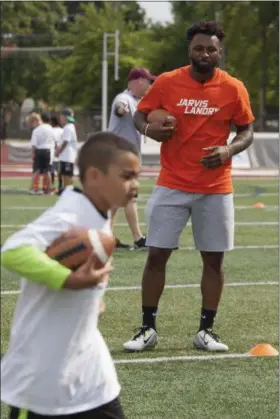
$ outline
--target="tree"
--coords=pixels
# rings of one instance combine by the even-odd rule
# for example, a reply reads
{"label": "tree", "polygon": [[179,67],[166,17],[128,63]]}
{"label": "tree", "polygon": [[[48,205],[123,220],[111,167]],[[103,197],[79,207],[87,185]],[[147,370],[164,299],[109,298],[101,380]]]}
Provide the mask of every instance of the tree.
{"label": "tree", "polygon": [[[60,2],[56,1],[26,2],[1,2],[2,22],[2,46],[33,47],[54,46],[58,47],[76,45],[75,53],[78,52],[78,57],[85,52],[84,47],[81,49],[76,42],[75,25],[77,20],[80,37],[84,46],[86,39],[94,43],[94,49],[100,50],[103,31],[112,32],[112,15],[116,14],[122,22],[124,31],[131,40],[131,48],[125,50],[129,52],[128,57],[123,57],[123,62],[134,63],[133,54],[134,47],[133,43],[137,44],[138,40],[132,33],[145,28],[145,14],[136,1],[127,2],[123,1],[117,2],[111,2],[109,9],[107,2],[77,1],[71,1]],[[37,98],[43,97],[47,99],[52,96],[52,92],[55,90],[54,86],[59,85],[58,91],[62,90],[66,82],[61,85],[58,81],[61,75],[68,71],[64,70],[65,58],[71,51],[59,53],[59,56],[41,52],[24,52],[10,53],[2,55],[1,100],[21,102],[28,95]],[[92,9],[91,16],[100,13],[106,16],[107,24],[99,29],[99,20],[93,17],[93,21],[97,29],[93,29],[93,22],[88,22],[89,33],[85,33],[84,29],[79,22]],[[88,56],[92,54],[91,46],[84,57],[87,64],[84,70],[90,73],[91,69],[100,74],[100,64],[88,63]],[[75,65],[75,55],[72,61],[69,57],[70,67],[75,74],[80,65]],[[75,83],[69,82],[68,96],[72,97],[71,90],[75,91]],[[94,97],[100,98],[100,93],[94,91]],[[46,75],[49,68],[53,69],[50,76]],[[92,98],[81,102],[91,104]],[[64,79],[71,80],[73,76],[69,76]],[[88,39],[96,31],[97,35]],[[86,98],[86,91],[82,94]],[[81,91],[80,86],[76,90]],[[130,43],[124,40],[125,44]],[[99,61],[101,56],[99,51]],[[60,66],[63,68],[61,73]]]}
{"label": "tree", "polygon": [[[57,24],[65,17],[66,10],[61,2],[50,2],[46,1],[38,2],[33,1],[29,2],[22,2],[10,1],[8,2],[1,2],[1,11],[2,25],[1,44],[8,47],[12,45],[22,47],[52,45],[55,36],[57,32]],[[4,102],[12,101],[19,102],[23,101],[27,95],[32,95],[35,99],[45,95],[45,76],[46,66],[42,54],[37,54],[25,52],[15,53],[1,53],[1,101]]]}
{"label": "tree", "polygon": [[[50,2],[48,1],[32,1],[28,2],[22,1],[10,1],[6,2],[1,2],[1,35],[2,45],[5,38],[9,35],[9,39],[13,39],[18,46],[26,46],[26,41],[28,38],[32,38],[32,45],[34,46],[38,44],[41,46],[50,44],[52,38],[55,34],[57,29],[57,24],[62,21],[65,16],[66,12],[63,2],[55,1]],[[36,39],[39,41],[36,44]]]}
{"label": "tree", "polygon": [[[146,47],[149,43],[148,32],[139,30],[132,21],[128,21],[127,8],[123,1],[117,8],[113,2],[104,2],[103,8],[97,8],[95,4],[82,5],[82,14],[78,16],[73,24],[69,25],[69,31],[58,37],[56,42],[75,46],[71,55],[62,60],[58,58],[49,59],[47,63],[48,70],[49,96],[53,102],[62,102],[72,106],[77,105],[84,108],[101,105],[101,72],[103,37],[104,32],[111,33],[118,29],[120,30],[120,80],[117,82],[113,80],[113,60],[110,60],[108,72],[109,76],[109,101],[118,92],[125,87],[128,71],[134,66],[147,66],[148,62],[145,57]],[[112,52],[114,47],[110,43],[109,47]]]}
{"label": "tree", "polygon": [[[136,29],[143,29],[145,26],[145,12],[139,5],[137,1],[112,1],[112,8],[115,10],[120,10],[123,14],[124,19],[126,23],[134,23]],[[64,1],[67,10],[68,20],[73,22],[77,17],[78,15],[82,15],[84,12],[84,6],[91,4],[94,4],[97,10],[104,8],[106,2],[100,1]]]}

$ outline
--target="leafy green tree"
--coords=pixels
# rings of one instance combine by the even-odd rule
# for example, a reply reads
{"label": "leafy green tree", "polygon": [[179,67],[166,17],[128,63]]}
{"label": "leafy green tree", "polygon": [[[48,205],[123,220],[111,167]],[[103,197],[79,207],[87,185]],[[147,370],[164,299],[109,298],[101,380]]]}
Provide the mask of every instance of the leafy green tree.
{"label": "leafy green tree", "polygon": [[[97,8],[95,4],[89,4],[82,7],[83,14],[79,15],[73,24],[69,26],[69,31],[58,37],[57,44],[74,45],[71,55],[63,59],[57,58],[49,59],[47,63],[50,99],[54,102],[61,102],[73,105],[78,105],[83,108],[101,105],[101,92],[103,45],[103,33],[112,33],[116,30],[120,29],[120,81],[114,81],[113,58],[108,60],[108,86],[109,100],[126,85],[127,72],[134,66],[144,66],[148,64],[145,58],[146,47],[149,43],[148,32],[137,28],[133,21],[127,21],[126,8],[125,4],[115,7],[114,2],[104,2],[103,8]],[[113,39],[108,39],[108,51],[114,51]]]}
{"label": "leafy green tree", "polygon": [[[63,2],[55,1],[9,1],[5,2],[1,2],[1,30],[2,46],[5,39],[12,39],[19,46],[26,46],[26,39],[33,37],[32,38],[32,45],[35,46],[38,44],[41,46],[46,45],[50,45],[50,41],[57,31],[57,26],[63,19],[66,13],[66,9],[63,4]],[[9,38],[6,37],[8,33]]]}
{"label": "leafy green tree", "polygon": [[[137,1],[110,1],[111,5],[114,10],[120,10],[123,14],[124,19],[126,23],[134,23],[136,29],[143,29],[145,26],[145,12],[140,6]],[[84,6],[91,4],[94,4],[97,10],[104,8],[106,2],[102,1],[65,1],[64,3],[66,7],[68,16],[69,16],[69,21],[74,21],[78,15],[84,14]]]}
{"label": "leafy green tree", "polygon": [[[62,2],[56,1],[51,2],[47,1],[37,2],[33,1],[29,2],[21,1],[11,1],[7,2],[1,2],[1,23],[2,29],[1,44],[8,47],[12,45],[20,47],[48,46],[52,45],[53,39],[57,32],[57,24],[62,20],[65,15],[66,11]],[[31,95],[35,98],[44,97],[46,94],[45,74],[46,68],[43,55],[25,52],[5,53],[1,52],[1,101],[6,102],[10,101],[21,102],[27,95]]]}

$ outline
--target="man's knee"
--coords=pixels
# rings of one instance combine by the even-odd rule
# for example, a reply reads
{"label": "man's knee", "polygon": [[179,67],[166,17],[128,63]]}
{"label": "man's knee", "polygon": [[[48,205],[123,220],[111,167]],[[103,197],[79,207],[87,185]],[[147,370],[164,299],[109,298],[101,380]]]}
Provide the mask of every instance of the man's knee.
{"label": "man's knee", "polygon": [[172,252],[172,249],[167,249],[151,247],[150,246],[149,250],[147,262],[147,266],[151,269],[161,270],[159,269],[161,268],[165,268],[165,267]]}
{"label": "man's knee", "polygon": [[222,273],[223,269],[224,252],[201,252],[201,254],[203,262],[204,269],[211,269],[211,270],[216,272],[217,273]]}

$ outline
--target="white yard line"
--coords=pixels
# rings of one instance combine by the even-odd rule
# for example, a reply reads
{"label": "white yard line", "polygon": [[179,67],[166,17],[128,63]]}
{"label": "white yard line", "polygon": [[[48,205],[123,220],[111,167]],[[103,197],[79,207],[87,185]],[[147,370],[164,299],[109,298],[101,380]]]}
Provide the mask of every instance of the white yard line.
{"label": "white yard line", "polygon": [[[278,249],[279,247],[279,245],[238,245],[234,247],[234,250],[251,250],[270,249]],[[197,251],[197,249],[195,247],[191,246],[183,246],[176,250],[179,251],[184,251],[188,250],[189,251]],[[147,252],[148,248],[144,248],[142,249],[135,250],[138,252]],[[121,251],[123,250],[117,252],[127,253],[129,251]]]}
{"label": "white yard line", "polygon": [[[249,197],[253,198],[262,197],[270,197],[277,196],[280,194],[276,192],[266,192],[260,193],[253,191],[249,193],[238,193],[234,194],[234,198],[244,198]],[[8,186],[1,186],[1,187],[0,191],[3,192],[7,191],[22,192],[28,192],[28,188],[12,188]],[[149,194],[140,194],[138,198],[140,200],[146,199],[150,197],[151,193]],[[144,185],[143,188],[150,188],[150,186],[148,185]],[[260,189],[264,188],[265,190],[265,186],[260,186]]]}
{"label": "white yard line", "polygon": [[[245,287],[250,286],[264,286],[279,285],[279,283],[275,281],[271,281],[263,282],[265,281],[261,282],[252,282],[228,283],[224,285],[227,287],[237,287],[241,286]],[[140,286],[123,286],[109,287],[108,286],[107,291],[133,291],[140,290],[142,286],[138,285]],[[175,284],[173,285],[165,285],[166,290],[167,289],[176,289],[195,288],[199,288],[201,284]]]}
{"label": "white yard line", "polygon": [[[265,249],[278,249],[280,245],[276,244],[265,244],[263,245],[254,245],[236,246],[235,245],[234,250],[248,250]],[[195,247],[189,246],[181,247],[180,246],[178,250],[197,250]]]}
{"label": "white yard line", "polygon": [[241,359],[252,358],[253,356],[248,353],[241,354],[235,353],[237,354],[204,355],[198,356],[187,356],[189,355],[184,356],[164,357],[150,358],[146,358],[124,359],[114,360],[115,364],[146,364],[166,362],[181,361],[204,361],[213,360],[236,359]]}
{"label": "white yard line", "polygon": [[[272,221],[264,222],[256,221],[252,221],[254,222],[235,222],[235,226],[248,226],[252,227],[257,226],[278,226],[279,222]],[[24,227],[27,225],[25,224],[1,224],[1,228],[7,229],[20,228]],[[128,227],[128,225],[125,221],[120,223],[116,223],[115,226],[118,227]],[[140,222],[140,226],[146,226],[146,222]],[[187,227],[191,227],[191,223],[187,223]]]}
{"label": "white yard line", "polygon": [[[250,193],[237,193],[233,195],[235,199],[236,198],[251,198],[266,197],[270,197],[279,196],[279,193],[275,192],[268,192],[258,193],[254,191]],[[150,194],[143,194],[139,195],[140,200],[142,198],[148,198],[152,195]],[[264,188],[265,190],[265,187]]]}
{"label": "white yard line", "polygon": [[[236,246],[235,245],[234,250],[248,250],[265,249],[275,249],[279,248],[279,245],[245,245],[243,246]],[[188,246],[184,247],[179,247],[178,251],[179,250],[188,250],[192,251],[193,250],[198,250],[194,247]]]}
{"label": "white yard line", "polygon": [[[244,282],[226,283],[225,286],[228,287],[235,287],[260,286],[272,286],[279,285],[279,282],[275,281],[261,281],[259,282]],[[109,287],[108,286],[107,291],[112,291],[116,292],[121,291],[133,291],[140,290],[142,286],[138,285],[140,286],[123,286]],[[201,284],[175,284],[171,285],[166,285],[165,288],[168,289],[174,289],[195,288],[199,288]],[[20,293],[20,291],[18,290],[10,290],[8,291],[1,291],[1,295],[16,295]]]}
{"label": "white yard line", "polygon": [[[38,210],[46,210],[52,207],[50,206],[6,206],[8,207],[3,206],[1,210],[16,210],[21,211]],[[236,207],[235,205],[235,210],[255,210],[257,209],[252,206],[241,206],[237,205]],[[279,210],[279,206],[273,205],[265,205],[265,207],[260,209],[267,210],[271,210],[269,211],[275,210]],[[138,209],[146,209],[146,206],[138,206]]]}

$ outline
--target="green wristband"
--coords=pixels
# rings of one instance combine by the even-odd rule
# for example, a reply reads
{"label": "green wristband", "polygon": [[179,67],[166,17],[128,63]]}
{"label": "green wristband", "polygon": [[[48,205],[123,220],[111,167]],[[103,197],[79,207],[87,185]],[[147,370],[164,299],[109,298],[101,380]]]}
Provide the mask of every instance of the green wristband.
{"label": "green wristband", "polygon": [[6,250],[1,255],[1,264],[8,270],[14,272],[27,279],[36,283],[41,284],[53,289],[58,289],[62,288],[65,281],[72,271],[58,262],[50,258],[42,251],[32,246],[23,246],[17,248]]}

